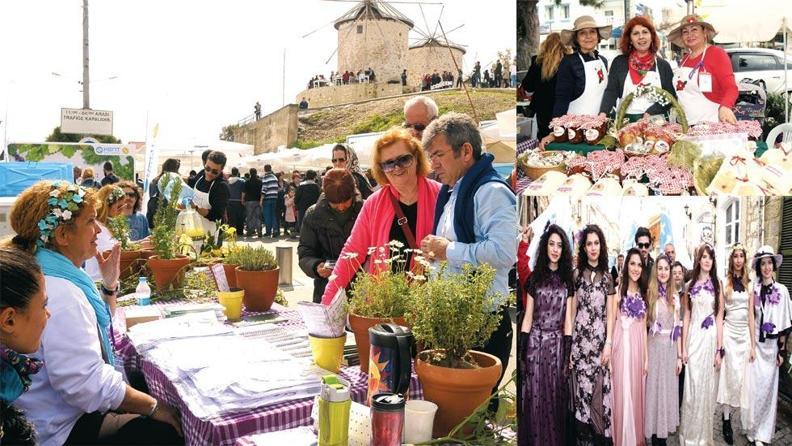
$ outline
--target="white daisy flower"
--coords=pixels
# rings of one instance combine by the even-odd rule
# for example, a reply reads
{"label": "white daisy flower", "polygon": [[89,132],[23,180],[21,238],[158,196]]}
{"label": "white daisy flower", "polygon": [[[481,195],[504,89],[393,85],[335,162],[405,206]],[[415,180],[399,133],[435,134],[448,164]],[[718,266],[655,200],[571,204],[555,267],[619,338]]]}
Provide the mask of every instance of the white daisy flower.
{"label": "white daisy flower", "polygon": [[52,190],[49,194],[50,197],[56,197],[56,198],[60,196],[60,190],[58,189],[54,189],[56,190]]}
{"label": "white daisy flower", "polygon": [[65,220],[70,220],[72,216],[72,212],[68,210],[64,210],[63,212],[62,210],[62,218],[65,222]]}
{"label": "white daisy flower", "polygon": [[373,254],[376,250],[376,247],[369,247],[367,253],[369,255]]}
{"label": "white daisy flower", "polygon": [[397,240],[391,240],[388,244],[392,247],[400,248],[404,247],[404,244],[401,242]]}

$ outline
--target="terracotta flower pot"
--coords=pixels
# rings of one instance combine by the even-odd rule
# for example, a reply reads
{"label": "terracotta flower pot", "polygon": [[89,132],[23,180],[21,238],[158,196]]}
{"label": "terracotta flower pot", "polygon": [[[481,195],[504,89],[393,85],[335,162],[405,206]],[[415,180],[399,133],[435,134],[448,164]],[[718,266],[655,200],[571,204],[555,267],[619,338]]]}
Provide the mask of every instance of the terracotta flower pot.
{"label": "terracotta flower pot", "polygon": [[381,323],[388,322],[392,322],[401,326],[409,327],[404,317],[386,318],[374,318],[359,316],[350,312],[349,315],[349,322],[354,335],[357,349],[360,360],[360,367],[363,372],[367,374],[369,369],[370,344],[369,339],[369,328]]}
{"label": "terracotta flower pot", "polygon": [[439,409],[435,415],[433,434],[434,438],[446,436],[453,428],[474,412],[477,407],[490,397],[492,389],[500,377],[502,368],[501,362],[496,356],[476,351],[470,351],[480,368],[474,369],[456,369],[432,365],[422,359],[425,352],[419,354],[415,364],[416,372],[422,385],[425,399],[438,405]]}
{"label": "terracotta flower pot", "polygon": [[278,287],[279,267],[273,270],[263,271],[246,271],[237,266],[235,269],[236,286],[245,290],[244,303],[245,307],[248,311],[259,312],[268,311],[271,307],[277,292]]}
{"label": "terracotta flower pot", "polygon": [[172,259],[160,259],[157,255],[149,257],[147,261],[149,267],[152,271],[158,291],[164,291],[168,289],[171,284],[178,285],[181,276],[179,273],[183,268],[190,263],[190,259],[186,257],[179,257]]}
{"label": "terracotta flower pot", "polygon": [[227,282],[228,282],[229,288],[233,288],[237,287],[236,270],[237,265],[222,263],[223,267]]}
{"label": "terracotta flower pot", "polygon": [[140,258],[141,253],[139,250],[131,251],[123,251],[123,249],[120,253],[120,277],[122,280],[127,278],[135,274],[139,269],[139,265],[135,264],[136,260]]}

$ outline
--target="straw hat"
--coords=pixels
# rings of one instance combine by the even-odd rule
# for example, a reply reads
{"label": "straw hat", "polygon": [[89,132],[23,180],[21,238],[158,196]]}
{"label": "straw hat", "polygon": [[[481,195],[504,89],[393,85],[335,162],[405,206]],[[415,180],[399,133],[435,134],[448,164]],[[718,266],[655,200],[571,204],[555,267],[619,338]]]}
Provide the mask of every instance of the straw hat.
{"label": "straw hat", "polygon": [[682,27],[690,25],[700,25],[706,31],[708,31],[708,36],[707,41],[711,40],[718,33],[711,24],[705,21],[700,17],[696,15],[687,15],[679,23],[668,35],[668,40],[675,45],[682,48],[685,47],[682,37]]}
{"label": "straw hat", "polygon": [[586,15],[577,18],[574,22],[574,27],[570,30],[562,30],[561,37],[562,42],[566,45],[571,45],[572,39],[577,31],[589,28],[596,28],[601,39],[609,39],[611,35],[612,25],[598,25],[594,19],[590,16]]}
{"label": "straw hat", "polygon": [[752,267],[755,269],[759,261],[763,258],[771,257],[775,259],[775,264],[776,270],[780,267],[783,258],[781,254],[775,254],[773,248],[767,245],[760,247],[754,256],[752,263]]}

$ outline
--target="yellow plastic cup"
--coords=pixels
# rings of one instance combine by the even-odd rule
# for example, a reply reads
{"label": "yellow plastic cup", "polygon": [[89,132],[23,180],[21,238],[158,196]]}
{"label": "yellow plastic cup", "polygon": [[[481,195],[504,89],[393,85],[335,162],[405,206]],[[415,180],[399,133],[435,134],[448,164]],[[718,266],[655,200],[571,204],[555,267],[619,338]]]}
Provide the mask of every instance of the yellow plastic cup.
{"label": "yellow plastic cup", "polygon": [[218,291],[217,296],[220,304],[225,307],[224,313],[229,321],[237,321],[241,319],[242,305],[244,294],[244,290],[240,288],[231,288],[231,290],[227,292]]}
{"label": "yellow plastic cup", "polygon": [[312,352],[313,359],[316,365],[330,372],[337,373],[340,369],[343,358],[344,347],[346,340],[346,335],[335,338],[322,338],[309,335],[309,340]]}

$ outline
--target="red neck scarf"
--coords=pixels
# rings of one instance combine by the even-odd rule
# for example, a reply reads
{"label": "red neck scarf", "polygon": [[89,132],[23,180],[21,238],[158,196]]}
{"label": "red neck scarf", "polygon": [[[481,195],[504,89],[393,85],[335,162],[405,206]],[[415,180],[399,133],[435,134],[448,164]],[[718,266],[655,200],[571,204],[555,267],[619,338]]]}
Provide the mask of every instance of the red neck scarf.
{"label": "red neck scarf", "polygon": [[637,85],[643,78],[647,72],[651,70],[654,65],[654,54],[650,52],[647,53],[643,56],[639,56],[636,51],[631,51],[628,59],[629,73],[633,83]]}

